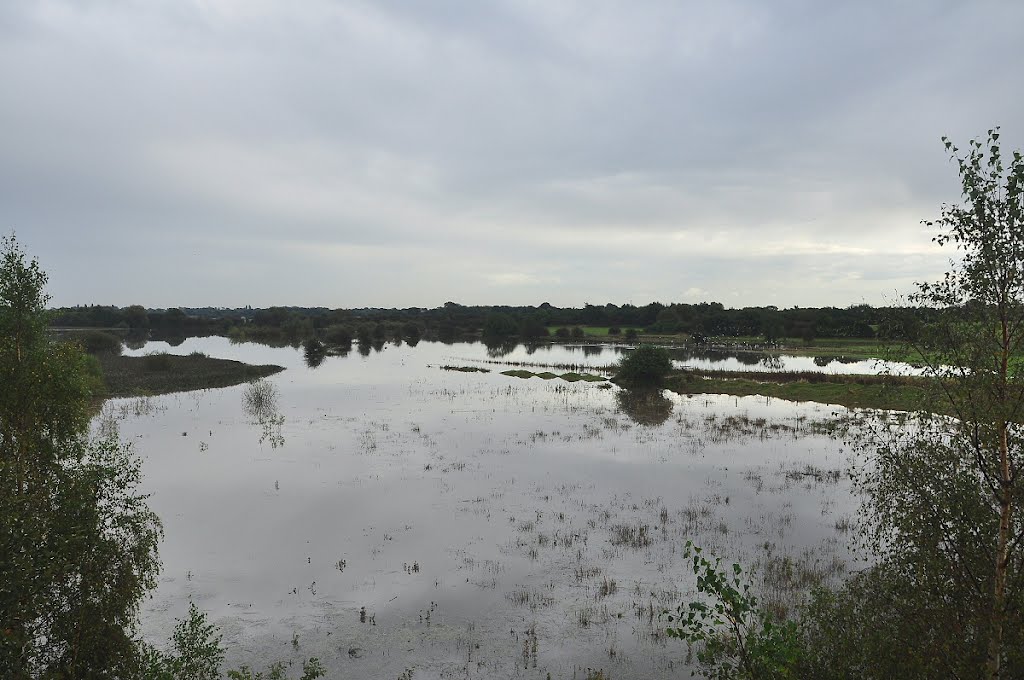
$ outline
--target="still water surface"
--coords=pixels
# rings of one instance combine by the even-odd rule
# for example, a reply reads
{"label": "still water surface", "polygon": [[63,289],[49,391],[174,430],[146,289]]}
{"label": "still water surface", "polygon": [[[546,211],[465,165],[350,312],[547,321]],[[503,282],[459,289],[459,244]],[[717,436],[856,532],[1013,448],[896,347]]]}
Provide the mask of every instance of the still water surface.
{"label": "still water surface", "polygon": [[[164,350],[283,365],[287,370],[268,379],[277,390],[276,407],[260,413],[246,408],[244,387],[108,402],[94,427],[116,427],[143,459],[144,486],[165,526],[160,584],[142,613],[145,637],[162,641],[193,599],[222,628],[230,666],[320,657],[333,677],[394,678],[411,669],[413,678],[586,677],[586,669],[602,669],[613,678],[686,676],[686,646],[665,638],[660,612],[690,596],[694,585],[681,553],[687,539],[752,568],[784,564],[827,579],[840,577],[849,559],[845,523],[855,505],[845,473],[849,455],[840,441],[820,433],[815,423],[832,420],[835,407],[751,398],[704,396],[688,399],[665,393],[634,395],[601,384],[504,377],[483,345],[420,343],[326,359],[318,368],[307,367],[301,350],[232,343],[222,338],[192,338],[176,348],[153,342],[134,353]],[[604,366],[617,362],[618,353],[560,347],[502,357],[507,360]],[[783,606],[795,597],[783,582],[757,582]],[[491,373],[459,373],[439,366],[475,364],[493,369]]]}
{"label": "still water surface", "polygon": [[[884,370],[899,374],[918,374],[920,370],[905,363],[884,361],[873,359],[852,359],[840,357],[818,357],[736,350],[695,349],[687,347],[668,347],[675,367],[731,371],[811,371],[835,374],[876,374]],[[488,347],[481,343],[451,345],[451,358],[497,365],[556,366],[607,369],[617,364],[634,347],[620,344],[550,344],[528,345],[516,343]]]}

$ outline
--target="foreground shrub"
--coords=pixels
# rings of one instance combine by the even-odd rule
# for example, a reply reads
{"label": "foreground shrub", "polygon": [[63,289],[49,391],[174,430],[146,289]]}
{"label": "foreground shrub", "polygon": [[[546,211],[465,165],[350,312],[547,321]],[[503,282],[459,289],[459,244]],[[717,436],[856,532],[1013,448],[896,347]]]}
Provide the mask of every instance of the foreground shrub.
{"label": "foreground shrub", "polygon": [[[191,602],[187,618],[178,620],[172,635],[170,649],[162,650],[147,645],[142,648],[142,676],[148,680],[218,680],[222,677],[220,668],[225,655],[220,632],[194,604]],[[276,662],[269,666],[265,672],[257,672],[243,664],[239,669],[227,671],[227,677],[232,680],[288,680],[290,676],[284,663]],[[302,662],[300,680],[315,680],[325,675],[325,670],[319,660],[314,657]]]}
{"label": "foreground shrub", "polygon": [[34,259],[28,260],[12,236],[0,241],[0,521],[0,678],[133,678],[137,654],[134,632],[140,603],[156,582],[159,565],[156,548],[162,533],[159,520],[147,505],[148,496],[140,492],[141,462],[111,433],[102,438],[89,435],[95,359],[86,359],[77,344],[52,342],[47,331],[45,274]]}
{"label": "foreground shrub", "polygon": [[803,654],[799,630],[794,622],[778,622],[761,608],[739,564],[732,564],[728,571],[721,569],[720,559],[709,560],[703,556],[701,549],[687,542],[684,554],[697,578],[697,588],[703,599],[680,605],[674,614],[668,614],[668,621],[676,625],[666,630],[668,635],[685,641],[696,648],[697,658],[707,677],[717,679],[770,680],[796,677],[794,672]]}

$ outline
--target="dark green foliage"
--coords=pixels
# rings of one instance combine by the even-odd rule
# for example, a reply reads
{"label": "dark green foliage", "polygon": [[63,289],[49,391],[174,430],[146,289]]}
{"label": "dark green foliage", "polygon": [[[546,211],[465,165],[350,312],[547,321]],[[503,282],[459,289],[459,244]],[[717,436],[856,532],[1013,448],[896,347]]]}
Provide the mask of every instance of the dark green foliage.
{"label": "dark green foliage", "polygon": [[[897,565],[879,565],[854,575],[838,591],[816,591],[801,616],[801,628],[806,652],[799,677],[840,680],[845,678],[926,680],[949,677],[981,677],[986,655],[985,632],[974,627],[980,612],[961,611],[962,596],[948,601],[922,589],[919,580],[912,572]],[[1017,678],[1024,672],[1024,629],[1019,626],[1007,629],[1004,677]]]}
{"label": "dark green foliage", "polygon": [[895,310],[892,314],[888,315],[879,326],[877,337],[894,340],[901,340],[911,343],[919,343],[923,325],[918,316],[907,310]]}
{"label": "dark green foliage", "polygon": [[670,334],[677,333],[686,329],[691,324],[685,324],[679,310],[674,306],[662,309],[658,314],[655,322],[648,327],[648,332]]}
{"label": "dark green foliage", "polygon": [[[835,644],[849,647],[861,626],[887,629],[886,638],[860,660],[868,667],[864,677],[886,677],[889,669],[906,666],[900,677],[981,677],[991,639],[992,594],[995,580],[993,554],[999,535],[999,515],[993,508],[992,491],[987,488],[976,467],[980,448],[971,441],[973,429],[958,432],[957,421],[919,414],[910,427],[900,422],[875,435],[873,465],[860,473],[856,480],[864,500],[865,542],[877,557],[876,565],[829,598],[819,597],[819,614],[808,622],[823,650],[828,648],[819,640],[831,635]],[[1003,643],[1000,661],[1005,670],[1024,671],[1024,593],[1016,583],[1022,570],[1019,551],[1006,563],[1013,576],[1002,606]],[[821,664],[859,670],[843,659],[827,659]],[[1023,535],[1024,521],[1016,516],[1011,525],[1014,535]],[[852,665],[857,657],[847,650],[840,653]],[[855,628],[839,629],[841,621]],[[1003,677],[1017,677],[1014,671]]]}
{"label": "dark green foliage", "polygon": [[[11,680],[101,678],[116,680],[216,680],[223,655],[219,635],[194,606],[175,629],[170,652],[160,652],[137,639],[138,605],[156,583],[161,524],[138,489],[141,477],[139,460],[114,437],[98,440],[88,438],[88,424],[97,359],[84,354],[77,344],[50,342],[45,333],[45,275],[34,260],[28,262],[12,237],[4,240],[0,259],[0,441],[0,677]],[[105,361],[174,362],[214,362],[201,354],[187,357],[123,357],[106,353]],[[303,664],[303,680],[321,677],[324,669],[315,658]]]}
{"label": "dark green foliage", "polygon": [[633,385],[644,384],[652,385],[659,383],[672,369],[672,364],[669,352],[665,348],[644,344],[630,352],[621,360],[616,378],[620,382]]}
{"label": "dark green foliage", "polygon": [[336,324],[328,327],[324,333],[324,339],[327,344],[345,347],[349,347],[353,339],[353,335],[351,329],[344,325]]}
{"label": "dark green foliage", "polygon": [[800,330],[800,336],[806,345],[812,345],[816,337],[815,329],[813,324],[805,324]]}
{"label": "dark green foliage", "polygon": [[986,143],[972,141],[964,156],[947,140],[946,146],[959,166],[964,204],[943,206],[941,219],[927,225],[938,228],[937,243],[956,245],[958,259],[940,282],[921,285],[911,301],[940,312],[926,324],[898,310],[885,328],[886,334],[907,339],[924,360],[935,400],[931,408],[955,417],[940,419],[920,410],[904,422],[888,421],[871,429],[872,462],[856,478],[863,500],[863,539],[877,562],[834,594],[818,594],[804,618],[809,649],[816,650],[807,673],[813,677],[923,678],[952,677],[1024,678],[1024,519],[1020,510],[1019,474],[1024,464],[1024,435],[1019,424],[1024,406],[1024,374],[1015,369],[1024,341],[1024,162],[1020,152],[1005,166],[998,146],[999,132],[992,130]]}
{"label": "dark green foliage", "polygon": [[565,327],[559,327],[555,332],[555,337],[561,340],[565,340],[570,338],[570,332],[569,328]]}
{"label": "dark green foliage", "polygon": [[88,330],[74,336],[73,340],[79,344],[85,351],[91,354],[120,354],[122,351],[122,343],[120,338],[110,333],[94,330]]}
{"label": "dark green foliage", "polygon": [[865,321],[859,320],[855,322],[851,333],[852,337],[868,339],[876,337],[876,333],[873,327]]}
{"label": "dark green foliage", "polygon": [[13,238],[5,239],[0,268],[0,395],[0,574],[4,574],[0,594],[0,667],[3,677],[132,677],[139,665],[138,647],[133,637],[139,601],[155,583],[160,523],[138,491],[139,462],[115,440],[89,441],[90,365],[76,345],[50,342],[45,334],[45,277],[35,261],[27,262]]}
{"label": "dark green foliage", "polygon": [[[274,307],[263,309],[184,308],[165,310],[147,310],[137,305],[124,308],[93,305],[54,310],[52,322],[57,326],[130,329],[134,334],[147,333],[154,339],[216,334],[279,346],[292,345],[315,336],[326,338],[326,329],[339,324],[354,329],[359,323],[386,324],[385,337],[392,340],[406,335],[403,329],[410,323],[418,328],[420,337],[449,341],[476,336],[492,315],[505,315],[517,324],[519,335],[527,339],[544,337],[535,324],[570,328],[574,326],[642,327],[653,333],[679,333],[702,334],[706,337],[765,336],[771,341],[801,335],[800,329],[811,323],[820,338],[869,337],[867,329],[883,324],[891,310],[859,305],[843,308],[810,308],[779,309],[773,306],[727,309],[720,303],[625,305],[586,305],[582,308],[559,308],[546,303],[536,306],[465,306],[450,302],[437,308],[331,310],[318,307]],[[914,317],[921,323],[932,323],[943,311],[921,307],[898,310]]]}
{"label": "dark green foliage", "polygon": [[621,334],[621,328],[618,326],[611,326],[608,330],[608,335],[610,335],[617,336]]}
{"label": "dark green foliage", "polygon": [[[242,666],[239,670],[228,671],[228,679],[233,680],[288,680],[288,675],[284,663],[277,662],[270,665],[265,672],[256,672],[247,666]],[[302,674],[298,680],[314,680],[325,676],[326,672],[319,660],[314,657],[302,663]]]}
{"label": "dark green foliage", "polygon": [[412,322],[408,322],[403,325],[402,333],[405,340],[411,344],[414,345],[421,339],[421,330],[419,326]]}
{"label": "dark green foliage", "polygon": [[635,328],[630,328],[625,331],[625,336],[624,336],[627,341],[635,341],[638,336],[638,332]]}
{"label": "dark green foliage", "polygon": [[518,325],[512,317],[507,314],[501,313],[494,313],[488,315],[484,323],[482,333],[485,338],[508,338],[518,335],[519,329]]}
{"label": "dark green foliage", "polygon": [[798,629],[794,622],[778,622],[759,608],[758,598],[753,594],[750,583],[744,578],[740,564],[733,564],[728,571],[722,571],[720,558],[710,561],[703,556],[701,549],[687,541],[684,557],[690,561],[697,580],[697,590],[705,598],[680,605],[676,612],[667,616],[672,625],[666,631],[669,636],[679,638],[695,646],[698,660],[707,677],[719,680],[771,680],[798,677],[795,672],[804,653]]}
{"label": "dark green foliage", "polygon": [[523,319],[520,325],[520,336],[526,339],[533,339],[548,337],[548,331],[543,319],[536,315],[529,315]]}
{"label": "dark green foliage", "polygon": [[144,329],[148,329],[150,325],[149,316],[147,310],[143,307],[139,305],[132,305],[122,310],[124,318],[122,322],[130,328],[134,330]]}
{"label": "dark green foliage", "polygon": [[785,333],[785,326],[781,319],[775,317],[771,317],[762,322],[763,336],[766,342],[770,344],[776,342],[784,337]]}
{"label": "dark green foliage", "polygon": [[584,329],[578,326],[574,326],[571,330],[571,338],[577,340],[585,338],[585,334]]}
{"label": "dark green foliage", "polygon": [[326,345],[316,338],[309,338],[303,342],[303,356],[305,364],[312,369],[321,366],[327,355]]}
{"label": "dark green foliage", "polygon": [[[222,677],[220,669],[225,653],[221,645],[222,637],[216,627],[208,623],[206,615],[190,602],[188,617],[178,620],[172,635],[171,648],[165,652],[145,645],[142,652],[142,679],[147,680],[218,680]],[[277,662],[270,665],[266,672],[255,672],[247,665],[227,672],[227,677],[233,680],[289,680],[284,663]],[[302,662],[302,674],[298,680],[315,680],[325,675],[325,669],[316,657]]]}
{"label": "dark green foliage", "polygon": [[[227,336],[234,341],[241,342],[255,342],[265,344],[274,347],[284,347],[290,344],[288,339],[280,329],[275,327],[248,325],[234,326],[228,331]],[[164,337],[170,344],[174,344],[168,338]]]}
{"label": "dark green foliage", "polygon": [[148,680],[178,680],[184,678],[191,680],[220,680],[220,666],[224,657],[224,651],[221,645],[222,637],[214,626],[208,623],[205,615],[191,601],[187,618],[178,620],[172,635],[170,651],[163,652],[151,647],[145,648],[143,654],[143,676]]}
{"label": "dark green foliage", "polygon": [[[958,643],[988,645],[984,665],[969,666],[968,674],[984,672],[991,679],[1024,672],[1024,668],[1008,666],[1015,651],[1009,641],[1022,626],[1020,614],[1024,598],[1024,515],[1021,510],[1019,473],[1024,466],[1024,434],[1018,424],[1024,407],[1024,375],[1015,365],[1024,346],[1024,157],[1017,151],[1007,163],[1000,152],[998,130],[989,130],[986,142],[972,141],[963,156],[951,142],[943,140],[959,169],[964,203],[943,206],[939,221],[925,223],[938,229],[937,244],[955,246],[958,258],[941,281],[921,285],[911,301],[948,310],[942,319],[921,329],[918,343],[929,373],[942,387],[948,409],[956,418],[947,422],[930,419],[918,424],[921,432],[913,443],[896,439],[880,448],[881,468],[896,479],[866,478],[873,504],[868,509],[889,532],[874,535],[887,558],[904,568],[917,568],[923,589],[942,601],[958,600],[964,631],[956,636]],[[933,510],[916,518],[885,506],[890,503],[915,503],[918,510]],[[910,466],[921,466],[936,479],[922,479]],[[948,634],[950,620],[936,634]],[[961,648],[970,659],[973,647]]]}
{"label": "dark green foliage", "polygon": [[373,339],[373,333],[375,329],[375,325],[363,323],[358,326],[356,334],[358,343],[361,347],[370,345]]}

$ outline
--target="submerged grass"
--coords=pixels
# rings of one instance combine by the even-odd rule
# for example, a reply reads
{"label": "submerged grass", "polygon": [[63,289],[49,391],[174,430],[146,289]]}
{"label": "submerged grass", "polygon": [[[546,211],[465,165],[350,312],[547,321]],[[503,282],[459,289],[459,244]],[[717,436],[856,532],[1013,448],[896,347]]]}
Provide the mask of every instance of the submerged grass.
{"label": "submerged grass", "polygon": [[602,376],[586,373],[568,372],[561,374],[556,374],[548,371],[537,373],[523,369],[513,369],[501,372],[501,375],[526,379],[533,377],[538,377],[542,379],[547,380],[558,378],[570,382],[582,381],[591,382],[606,382],[608,379]]}
{"label": "submerged grass", "polygon": [[490,369],[480,367],[468,366],[462,366],[444,365],[439,368],[446,371],[467,372],[477,372],[486,373],[490,372]]}
{"label": "submerged grass", "polygon": [[139,357],[106,355],[98,357],[107,391],[106,397],[125,397],[154,395],[231,386],[262,378],[284,370],[280,365],[253,365],[232,360],[212,358],[197,353],[186,356],[163,354],[153,354]]}

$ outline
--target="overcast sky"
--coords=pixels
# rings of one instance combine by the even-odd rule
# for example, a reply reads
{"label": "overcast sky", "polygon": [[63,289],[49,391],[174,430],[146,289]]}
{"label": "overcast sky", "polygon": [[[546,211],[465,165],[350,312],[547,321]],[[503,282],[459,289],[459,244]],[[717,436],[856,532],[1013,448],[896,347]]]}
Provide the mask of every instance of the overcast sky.
{"label": "overcast sky", "polygon": [[12,231],[50,274],[52,303],[175,306],[291,305],[433,307],[444,303],[568,305],[717,300],[729,306],[883,304],[944,270],[949,254],[936,248],[919,220],[937,217],[941,203],[959,200],[958,177],[939,140],[944,133],[962,144],[1001,124],[1006,148],[1024,148],[1024,2],[621,1],[477,0],[342,2],[44,0],[0,4],[0,232]]}

